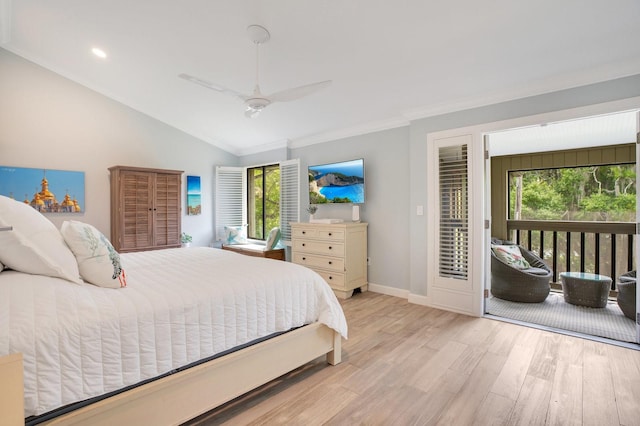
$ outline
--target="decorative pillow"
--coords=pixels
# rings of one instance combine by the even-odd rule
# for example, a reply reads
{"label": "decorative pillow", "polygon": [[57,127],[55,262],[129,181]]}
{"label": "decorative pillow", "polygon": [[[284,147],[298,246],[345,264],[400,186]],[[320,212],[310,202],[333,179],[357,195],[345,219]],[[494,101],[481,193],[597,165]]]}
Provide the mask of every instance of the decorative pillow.
{"label": "decorative pillow", "polygon": [[275,248],[281,237],[280,227],[275,227],[269,232],[265,245],[265,250],[271,250]]}
{"label": "decorative pillow", "polygon": [[0,261],[9,268],[25,273],[63,278],[74,283],[81,283],[78,266],[72,252],[66,245],[62,236],[53,223],[40,213],[28,205],[4,196],[0,196],[0,226],[12,226],[14,230],[0,232]]}
{"label": "decorative pillow", "polygon": [[231,245],[240,244],[248,244],[247,235],[246,225],[239,226],[224,226],[225,232],[225,244]]}
{"label": "decorative pillow", "polygon": [[524,257],[523,257],[519,247],[516,245],[492,245],[492,249],[497,258],[508,264],[513,267],[519,269],[526,269],[530,268],[530,265]]}
{"label": "decorative pillow", "polygon": [[76,221],[65,221],[61,227],[61,232],[66,242],[76,257],[81,277],[87,282],[100,287],[115,288],[126,287],[126,277],[121,265],[120,256],[109,241],[101,232],[91,225]]}

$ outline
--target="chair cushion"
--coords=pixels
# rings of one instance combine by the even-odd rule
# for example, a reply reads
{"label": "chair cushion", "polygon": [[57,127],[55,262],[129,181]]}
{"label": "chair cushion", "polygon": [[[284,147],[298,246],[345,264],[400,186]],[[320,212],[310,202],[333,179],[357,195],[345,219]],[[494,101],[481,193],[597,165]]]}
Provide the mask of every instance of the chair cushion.
{"label": "chair cushion", "polygon": [[550,272],[546,270],[541,268],[526,268],[528,269],[524,269],[521,271],[531,274],[544,276],[546,275]]}
{"label": "chair cushion", "polygon": [[516,245],[492,245],[492,250],[495,255],[499,259],[503,262],[515,268],[520,269],[526,269],[530,268],[530,265],[524,257],[523,257],[519,247]]}

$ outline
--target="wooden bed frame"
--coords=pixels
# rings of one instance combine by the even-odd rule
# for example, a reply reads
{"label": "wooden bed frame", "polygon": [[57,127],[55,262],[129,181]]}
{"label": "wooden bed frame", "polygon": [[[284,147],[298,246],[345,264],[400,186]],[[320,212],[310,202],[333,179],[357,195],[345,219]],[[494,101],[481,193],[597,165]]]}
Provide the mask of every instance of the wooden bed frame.
{"label": "wooden bed frame", "polygon": [[306,326],[210,361],[176,373],[116,395],[42,423],[44,425],[72,425],[81,424],[102,425],[125,424],[180,424],[196,417],[321,356],[326,355],[328,363],[334,365],[341,362],[341,335],[319,322]]}

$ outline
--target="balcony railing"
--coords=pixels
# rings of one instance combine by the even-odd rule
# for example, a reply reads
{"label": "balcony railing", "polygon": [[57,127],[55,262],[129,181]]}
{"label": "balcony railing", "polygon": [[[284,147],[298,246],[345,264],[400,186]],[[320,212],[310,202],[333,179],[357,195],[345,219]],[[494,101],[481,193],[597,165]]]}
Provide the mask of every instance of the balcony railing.
{"label": "balcony railing", "polygon": [[553,282],[557,284],[560,272],[568,271],[589,272],[606,275],[612,277],[612,290],[615,290],[616,278],[623,273],[635,269],[635,261],[633,251],[634,243],[635,223],[621,222],[593,222],[529,220],[507,220],[507,228],[510,239],[530,250],[535,252],[553,269]]}

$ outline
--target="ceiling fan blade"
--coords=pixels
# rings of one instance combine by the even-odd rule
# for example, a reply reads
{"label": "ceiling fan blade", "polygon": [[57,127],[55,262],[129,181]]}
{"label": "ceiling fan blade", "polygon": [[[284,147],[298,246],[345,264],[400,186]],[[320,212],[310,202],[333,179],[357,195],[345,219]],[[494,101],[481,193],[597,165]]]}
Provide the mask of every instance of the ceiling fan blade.
{"label": "ceiling fan blade", "polygon": [[210,82],[188,74],[182,73],[177,76],[183,79],[202,86],[218,92],[233,96],[238,98],[244,101],[249,98],[249,96]]}
{"label": "ceiling fan blade", "polygon": [[292,101],[303,97],[311,94],[319,90],[327,87],[331,84],[332,80],[326,80],[328,81],[323,81],[293,88],[283,90],[266,97],[272,102],[281,102]]}

